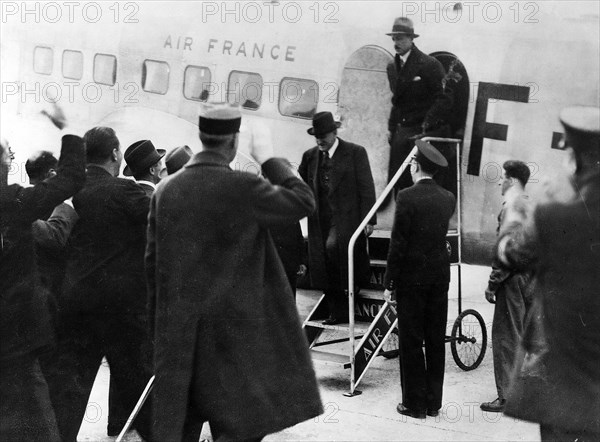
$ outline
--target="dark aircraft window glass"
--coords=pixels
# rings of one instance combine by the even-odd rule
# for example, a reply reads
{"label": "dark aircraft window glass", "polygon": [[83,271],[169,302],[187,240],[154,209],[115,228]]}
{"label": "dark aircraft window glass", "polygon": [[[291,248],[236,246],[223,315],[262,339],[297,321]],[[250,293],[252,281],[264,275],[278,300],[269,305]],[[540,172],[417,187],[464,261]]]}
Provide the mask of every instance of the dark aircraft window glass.
{"label": "dark aircraft window glass", "polygon": [[116,71],[117,61],[115,56],[106,54],[96,54],[94,58],[93,78],[96,83],[103,84],[111,86],[115,84],[116,80]]}
{"label": "dark aircraft window glass", "polygon": [[228,89],[227,94],[229,103],[240,105],[244,108],[254,110],[258,109],[261,104],[262,96],[263,80],[261,74],[241,71],[231,71],[229,78]]}
{"label": "dark aircraft window glass", "polygon": [[209,94],[211,78],[211,74],[209,68],[196,66],[187,66],[184,76],[184,90],[183,90],[185,98],[192,100],[203,101],[207,101]]}
{"label": "dark aircraft window glass", "polygon": [[314,114],[316,110],[318,102],[318,84],[312,80],[293,78],[283,78],[280,84],[279,97],[279,111],[282,115],[310,119]]}
{"label": "dark aircraft window glass", "polygon": [[145,60],[143,65],[142,78],[142,88],[148,92],[160,94],[164,94],[167,92],[169,84],[169,77],[170,69],[168,63],[154,60]]}
{"label": "dark aircraft window glass", "polygon": [[53,69],[53,50],[47,47],[37,46],[34,51],[34,71],[41,74],[50,75]]}
{"label": "dark aircraft window glass", "polygon": [[69,50],[63,51],[62,64],[62,72],[64,77],[78,80],[82,78],[83,74],[83,56],[82,52]]}

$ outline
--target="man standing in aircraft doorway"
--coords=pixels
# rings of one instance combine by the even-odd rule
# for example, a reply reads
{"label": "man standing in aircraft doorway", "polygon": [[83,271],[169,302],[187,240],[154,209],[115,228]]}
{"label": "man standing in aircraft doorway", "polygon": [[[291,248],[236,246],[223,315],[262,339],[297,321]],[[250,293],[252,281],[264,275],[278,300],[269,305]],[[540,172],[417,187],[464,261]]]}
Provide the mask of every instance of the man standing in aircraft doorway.
{"label": "man standing in aircraft doorway", "polygon": [[[445,71],[441,63],[434,58],[420,51],[412,41],[420,35],[415,34],[412,21],[404,16],[395,19],[391,33],[385,34],[392,37],[396,54],[393,62],[388,63],[387,70],[388,78],[393,95],[391,112],[388,122],[388,139],[391,148],[388,175],[388,183],[405,160],[414,145],[414,139],[429,136],[450,137],[450,126],[445,122],[453,101],[444,90],[443,82]],[[395,186],[396,192],[412,185],[408,167]]]}

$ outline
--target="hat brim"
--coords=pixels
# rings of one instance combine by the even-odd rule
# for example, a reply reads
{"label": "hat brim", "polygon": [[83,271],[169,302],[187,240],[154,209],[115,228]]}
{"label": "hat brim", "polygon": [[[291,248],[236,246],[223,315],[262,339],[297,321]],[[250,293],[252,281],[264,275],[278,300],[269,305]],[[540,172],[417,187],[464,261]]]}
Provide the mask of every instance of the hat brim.
{"label": "hat brim", "polygon": [[315,134],[314,127],[309,127],[311,128],[307,129],[307,133],[312,136],[319,135],[323,135],[332,132],[337,129],[341,127],[341,122],[337,121],[335,123],[334,121],[335,127],[336,128],[333,128],[329,131],[324,132],[320,132],[317,134]]}
{"label": "hat brim", "polygon": [[386,33],[386,35],[390,36],[397,35],[401,35],[401,34],[410,36],[414,38],[420,37],[419,36],[419,34],[410,33],[404,32],[393,32],[389,33]]}

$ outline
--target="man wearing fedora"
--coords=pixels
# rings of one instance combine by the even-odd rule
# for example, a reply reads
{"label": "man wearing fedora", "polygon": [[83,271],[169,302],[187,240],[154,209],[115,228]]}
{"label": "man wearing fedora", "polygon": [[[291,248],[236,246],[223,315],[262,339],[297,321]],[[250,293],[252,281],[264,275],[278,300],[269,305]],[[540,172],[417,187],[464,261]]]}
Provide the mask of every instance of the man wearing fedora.
{"label": "man wearing fedora", "polygon": [[126,149],[124,159],[127,165],[122,173],[126,176],[133,176],[138,184],[141,186],[150,198],[161,178],[160,173],[163,168],[164,164],[163,158],[167,152],[163,149],[156,149],[150,140],[142,140],[134,143]]}
{"label": "man wearing fedora", "polygon": [[[143,262],[146,239],[146,228],[150,199],[142,188],[132,180],[118,177],[123,157],[119,141],[113,129],[106,127],[96,127],[85,133],[87,167],[85,187],[73,198],[73,205],[79,216],[72,233],[62,296],[59,302],[59,375],[54,381],[58,399],[54,403],[57,420],[63,441],[75,441],[85,412],[89,395],[102,359],[106,357],[110,367],[111,379],[119,393],[119,402],[128,413],[133,409],[151,375],[149,360],[151,352],[148,340],[147,309],[147,294]],[[145,408],[133,424],[144,438],[148,437],[149,417]],[[120,428],[108,428],[112,433]]]}
{"label": "man wearing fedora", "polygon": [[266,435],[319,415],[322,411],[317,382],[293,297],[269,230],[272,226],[292,224],[314,211],[315,202],[310,189],[295,173],[287,161],[273,157],[272,141],[266,128],[253,126],[249,152],[260,166],[266,180],[255,174],[232,169],[230,165],[237,153],[241,114],[239,108],[224,104],[213,104],[199,117],[199,126],[202,151],[196,154],[184,168],[160,184],[152,198],[149,220],[146,262],[155,339],[155,379],[153,393],[153,441],[198,441],[203,422],[208,421],[214,441],[257,441]]}
{"label": "man wearing fedora", "polygon": [[[448,164],[444,156],[429,143],[416,139],[418,151],[415,157],[410,159],[410,172],[414,185],[398,192],[394,219],[384,279],[385,286],[384,299],[393,305],[397,304],[398,320],[402,402],[397,405],[398,414],[423,419],[426,415],[437,416],[442,405],[443,384],[445,367],[445,341],[450,273],[450,262],[446,244],[446,237],[449,221],[455,210],[456,200],[453,194],[437,184],[433,177]],[[394,293],[396,300],[391,300]]]}
{"label": "man wearing fedora", "polygon": [[167,176],[172,175],[182,168],[190,160],[193,155],[193,153],[190,147],[185,145],[174,148],[165,155],[165,167],[161,170],[160,174],[160,178],[163,179]]}
{"label": "man wearing fedora", "polygon": [[[376,201],[374,183],[367,153],[364,147],[343,140],[337,137],[337,130],[340,126],[340,122],[335,122],[331,112],[319,112],[313,116],[312,127],[307,130],[308,134],[315,137],[317,145],[304,153],[299,168],[299,173],[312,190],[317,201],[317,210],[308,219],[309,253],[309,271],[311,286],[324,290],[329,310],[329,317],[323,322],[327,324],[335,324],[339,322],[347,322],[348,304],[345,294],[348,277],[348,256],[347,249],[350,238]],[[376,219],[375,215],[357,241],[354,255],[356,282],[358,286],[368,283],[370,276],[370,263],[366,245],[366,237],[372,233]]]}
{"label": "man wearing fedora", "polygon": [[[393,94],[391,111],[388,123],[388,140],[391,146],[388,178],[389,182],[405,160],[413,146],[415,138],[425,136],[450,136],[450,128],[446,121],[452,105],[450,95],[446,93],[442,82],[446,73],[441,63],[433,57],[421,52],[412,41],[420,35],[414,33],[413,21],[403,16],[395,19],[391,33],[385,34],[392,37],[396,53],[393,62],[388,63],[387,70],[391,90]],[[400,178],[395,187],[397,191],[412,185],[410,173],[407,169]]]}

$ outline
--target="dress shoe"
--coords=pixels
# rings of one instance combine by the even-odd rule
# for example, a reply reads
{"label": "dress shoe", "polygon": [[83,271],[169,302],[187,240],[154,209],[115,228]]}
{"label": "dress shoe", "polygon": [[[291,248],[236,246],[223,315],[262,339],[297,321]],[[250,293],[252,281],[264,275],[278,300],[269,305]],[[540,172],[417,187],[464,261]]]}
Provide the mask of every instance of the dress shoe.
{"label": "dress shoe", "polygon": [[491,402],[486,402],[481,404],[480,407],[483,411],[494,412],[502,412],[504,411],[505,403],[505,399],[502,399],[498,398]]}
{"label": "dress shoe", "polygon": [[406,407],[401,403],[399,403],[396,408],[398,413],[417,419],[425,419],[427,413],[423,411],[421,412],[413,410],[412,410]]}
{"label": "dress shoe", "polygon": [[439,410],[427,409],[427,413],[426,414],[431,417],[437,417],[439,414]]}

